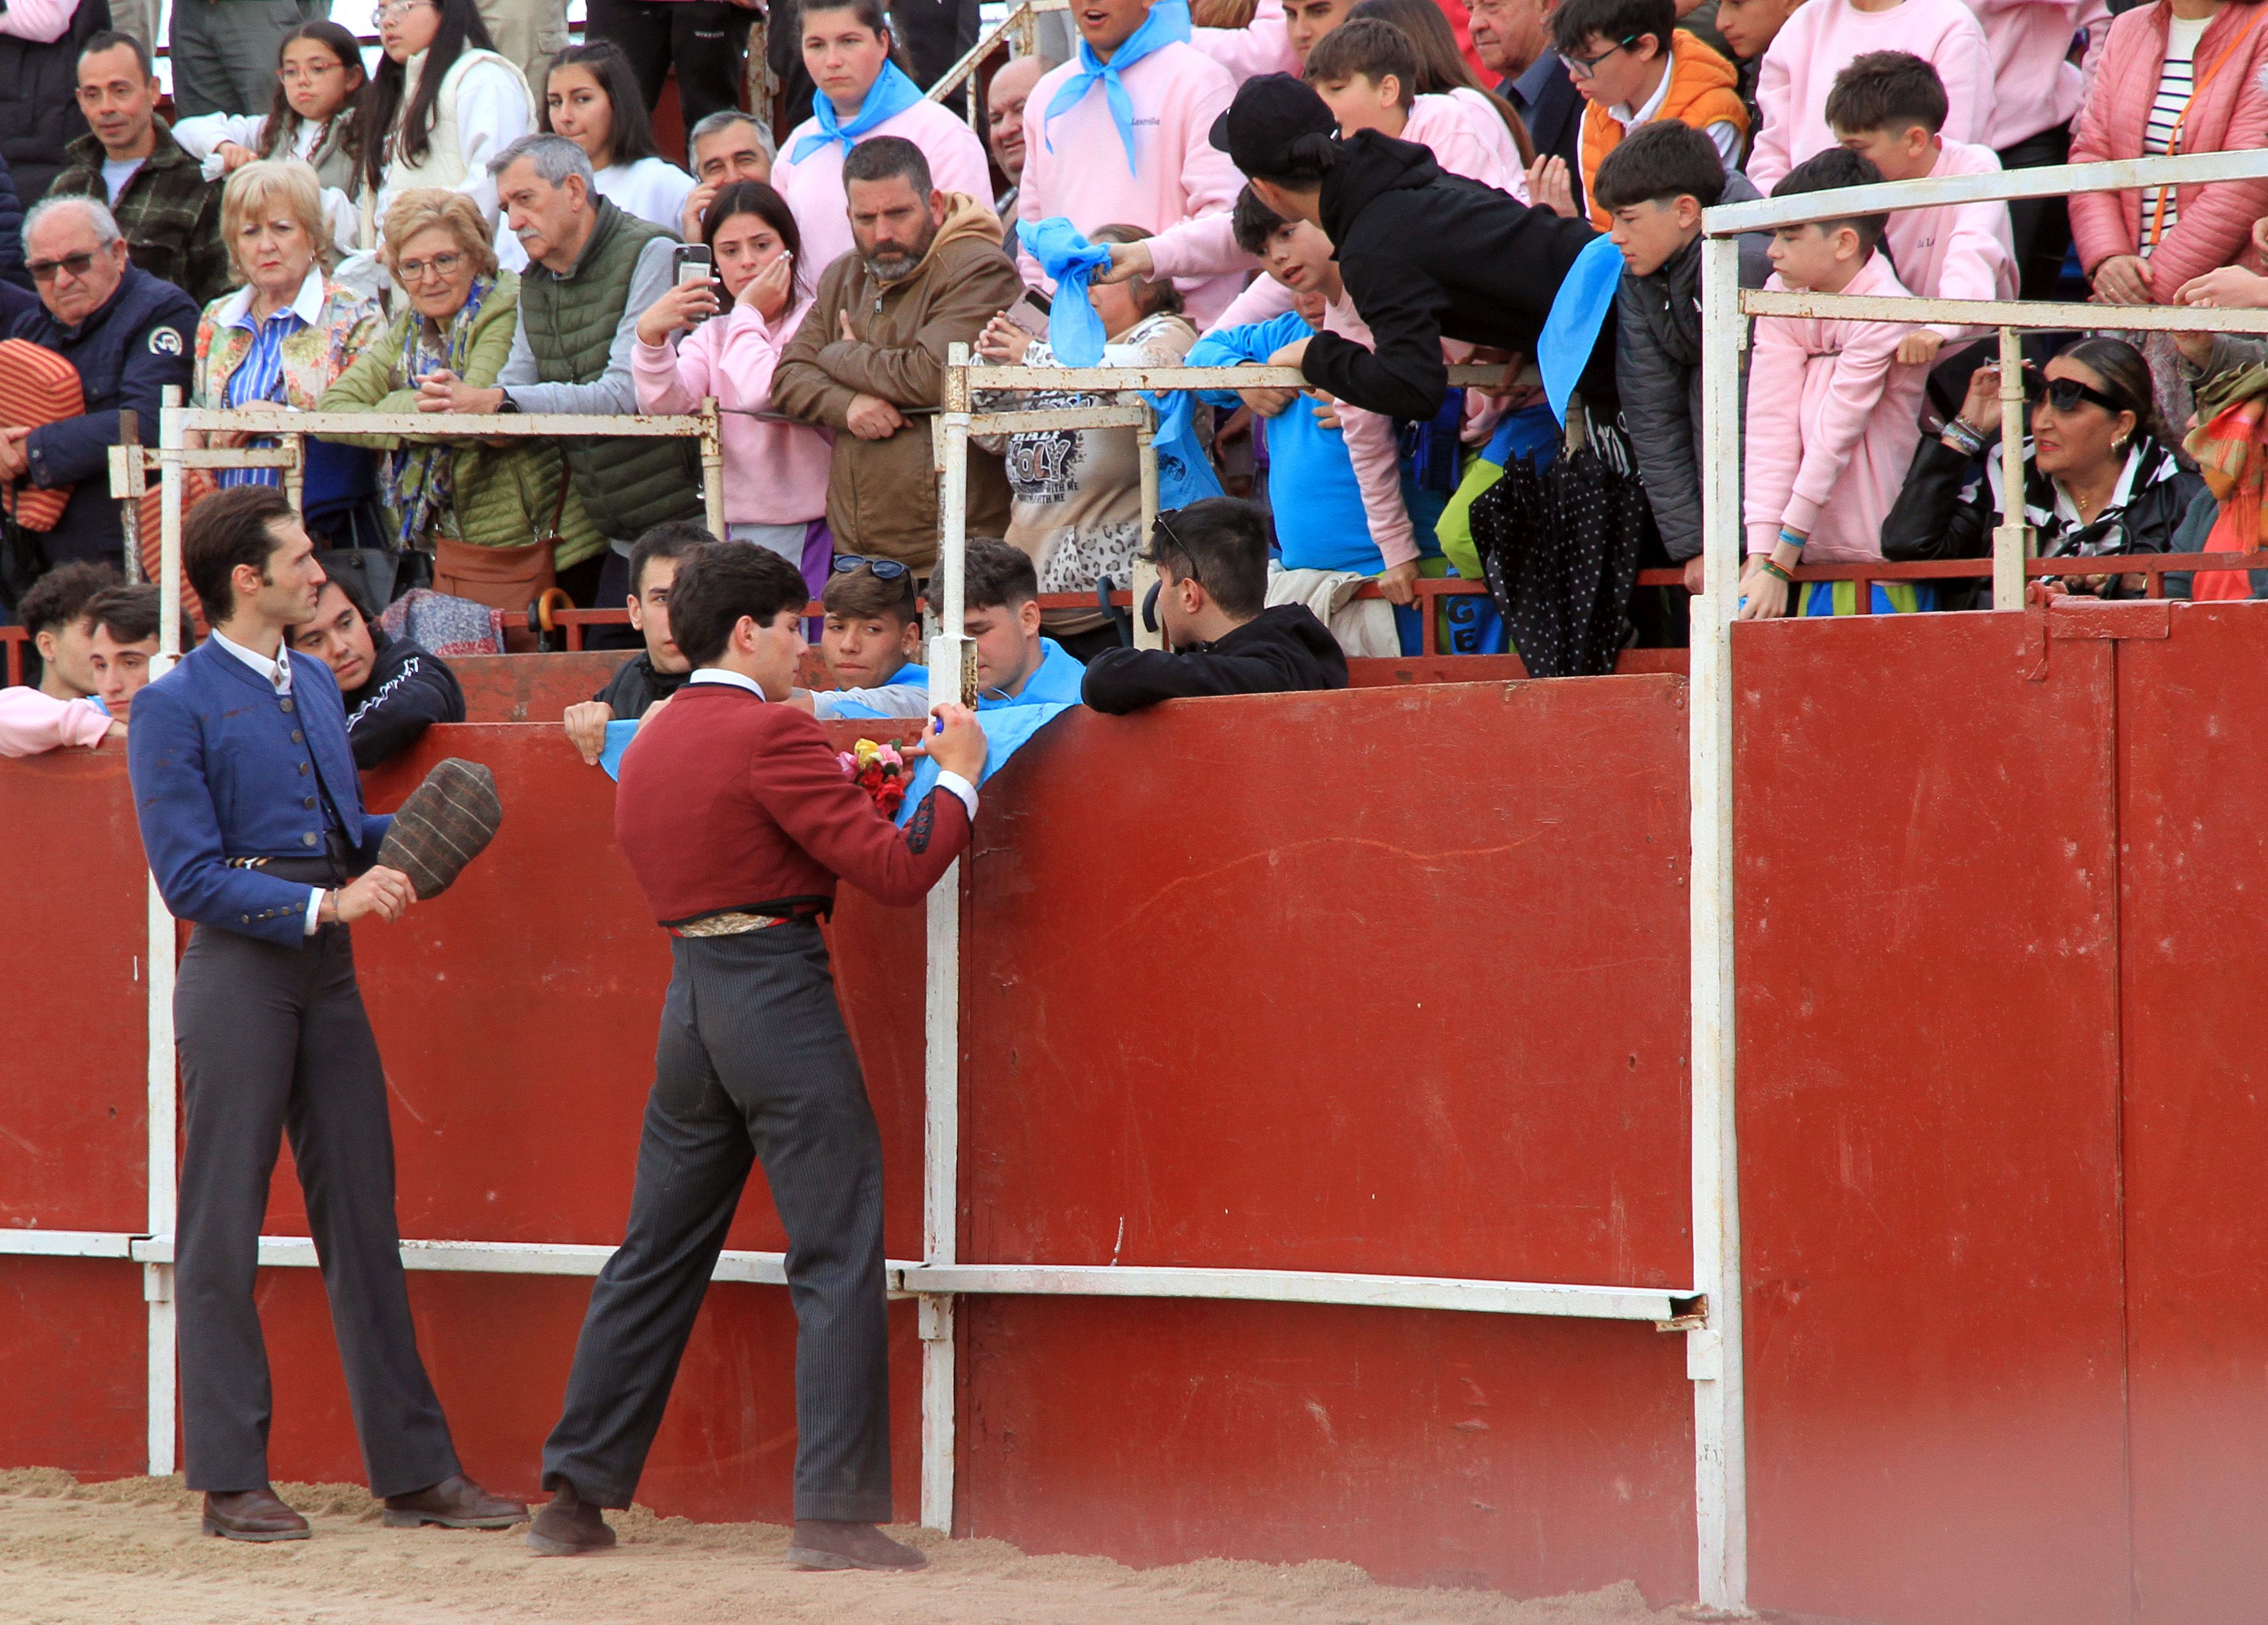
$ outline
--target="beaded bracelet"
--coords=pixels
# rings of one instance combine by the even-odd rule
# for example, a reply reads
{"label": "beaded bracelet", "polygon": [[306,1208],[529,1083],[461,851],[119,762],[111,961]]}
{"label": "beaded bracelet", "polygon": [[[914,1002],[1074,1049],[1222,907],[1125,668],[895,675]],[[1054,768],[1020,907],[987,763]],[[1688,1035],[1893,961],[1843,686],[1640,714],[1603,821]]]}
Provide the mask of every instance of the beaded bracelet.
{"label": "beaded bracelet", "polygon": [[1952,440],[1963,454],[1971,457],[1982,455],[1987,447],[1984,436],[1957,417],[1947,422],[1942,432],[1943,438]]}

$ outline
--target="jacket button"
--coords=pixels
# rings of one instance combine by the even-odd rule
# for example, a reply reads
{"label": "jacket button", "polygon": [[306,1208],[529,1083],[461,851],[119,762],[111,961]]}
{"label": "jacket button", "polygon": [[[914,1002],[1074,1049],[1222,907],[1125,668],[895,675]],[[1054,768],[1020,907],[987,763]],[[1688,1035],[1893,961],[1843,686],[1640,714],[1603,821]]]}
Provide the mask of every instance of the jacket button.
{"label": "jacket button", "polygon": [[304,742],[304,736],[301,730],[295,728],[291,735],[291,742],[299,743]]}
{"label": "jacket button", "polygon": [[252,917],[248,914],[242,914],[240,917],[240,923],[250,923]]}
{"label": "jacket button", "polygon": [[303,799],[303,808],[312,810],[315,805],[315,798],[311,795]]}
{"label": "jacket button", "polygon": [[315,846],[318,843],[318,835],[314,832],[311,831],[303,835],[303,844],[310,847]]}
{"label": "jacket button", "polygon": [[298,772],[304,777],[309,771],[308,763],[302,761],[298,765]]}
{"label": "jacket button", "polygon": [[288,696],[281,698],[280,704],[282,711],[287,713],[291,713],[295,710],[293,699]]}

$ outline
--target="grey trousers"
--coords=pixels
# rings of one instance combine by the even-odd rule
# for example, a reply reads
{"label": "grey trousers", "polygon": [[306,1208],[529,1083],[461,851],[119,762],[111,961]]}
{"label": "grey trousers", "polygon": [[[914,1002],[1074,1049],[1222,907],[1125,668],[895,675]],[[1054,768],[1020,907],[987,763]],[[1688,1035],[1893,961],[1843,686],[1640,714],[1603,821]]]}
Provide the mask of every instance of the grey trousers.
{"label": "grey trousers", "polygon": [[674,939],[674,972],[666,995],[626,1237],[600,1273],[578,1344],[562,1415],[544,1447],[542,1484],[549,1490],[570,1481],[584,1501],[614,1508],[630,1504],[752,1163],[761,1160],[788,1238],[785,1267],[797,1321],[795,1515],[799,1518],[887,1523],[891,1513],[881,1159],[878,1128],[836,999],[828,954],[818,927],[800,921],[730,938]]}
{"label": "grey trousers", "polygon": [[217,112],[256,115],[269,111],[276,89],[277,57],[283,36],[303,22],[328,17],[328,0],[173,0],[170,39],[176,116],[186,118]]}
{"label": "grey trousers", "polygon": [[174,1000],[178,1048],[184,1083],[186,1139],[180,1172],[174,1275],[187,1482],[191,1490],[239,1491],[265,1485],[272,1385],[254,1296],[258,1239],[282,1134],[289,1133],[323,1276],[370,1487],[376,1496],[413,1493],[460,1471],[446,1421],[417,1351],[398,1246],[393,1150],[382,1065],[358,993],[348,928],[325,926],[302,947],[289,948],[201,925],[183,957]]}

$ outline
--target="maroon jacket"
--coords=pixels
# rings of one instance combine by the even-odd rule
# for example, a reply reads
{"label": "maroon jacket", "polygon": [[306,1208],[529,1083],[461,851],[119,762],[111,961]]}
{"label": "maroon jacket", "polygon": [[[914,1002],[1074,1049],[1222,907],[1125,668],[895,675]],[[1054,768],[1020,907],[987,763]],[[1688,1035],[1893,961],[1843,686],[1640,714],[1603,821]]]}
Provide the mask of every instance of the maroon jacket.
{"label": "maroon jacket", "polygon": [[616,807],[616,838],[659,923],[675,927],[717,912],[833,905],[838,878],[848,881],[889,905],[919,902],[969,842],[969,817],[958,795],[933,794],[902,832],[845,774],[817,720],[797,708],[769,702],[730,683],[688,683],[643,728],[622,762]]}

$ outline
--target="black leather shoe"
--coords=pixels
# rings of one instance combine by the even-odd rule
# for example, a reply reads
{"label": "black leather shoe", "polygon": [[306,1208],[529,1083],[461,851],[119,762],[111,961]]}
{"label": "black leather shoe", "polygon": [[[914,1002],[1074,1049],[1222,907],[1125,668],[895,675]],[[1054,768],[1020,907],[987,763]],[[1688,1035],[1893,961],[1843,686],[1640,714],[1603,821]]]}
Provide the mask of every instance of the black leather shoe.
{"label": "black leather shoe", "polygon": [[909,1571],[924,1568],[928,1560],[921,1551],[887,1537],[873,1523],[798,1519],[787,1555],[792,1567],[808,1570],[842,1570]]}
{"label": "black leather shoe", "polygon": [[307,1520],[280,1500],[269,1485],[242,1492],[208,1492],[204,1498],[202,1525],[204,1534],[246,1541],[266,1542],[309,1539],[311,1532]]}
{"label": "black leather shoe", "polygon": [[526,1503],[492,1494],[460,1473],[420,1492],[385,1497],[383,1523],[387,1527],[412,1528],[429,1524],[452,1528],[503,1529],[528,1518]]}
{"label": "black leather shoe", "polygon": [[616,1542],[616,1534],[604,1520],[601,1508],[580,1501],[571,1483],[562,1482],[551,1501],[538,1511],[525,1542],[537,1553],[550,1556],[572,1556],[612,1547]]}

